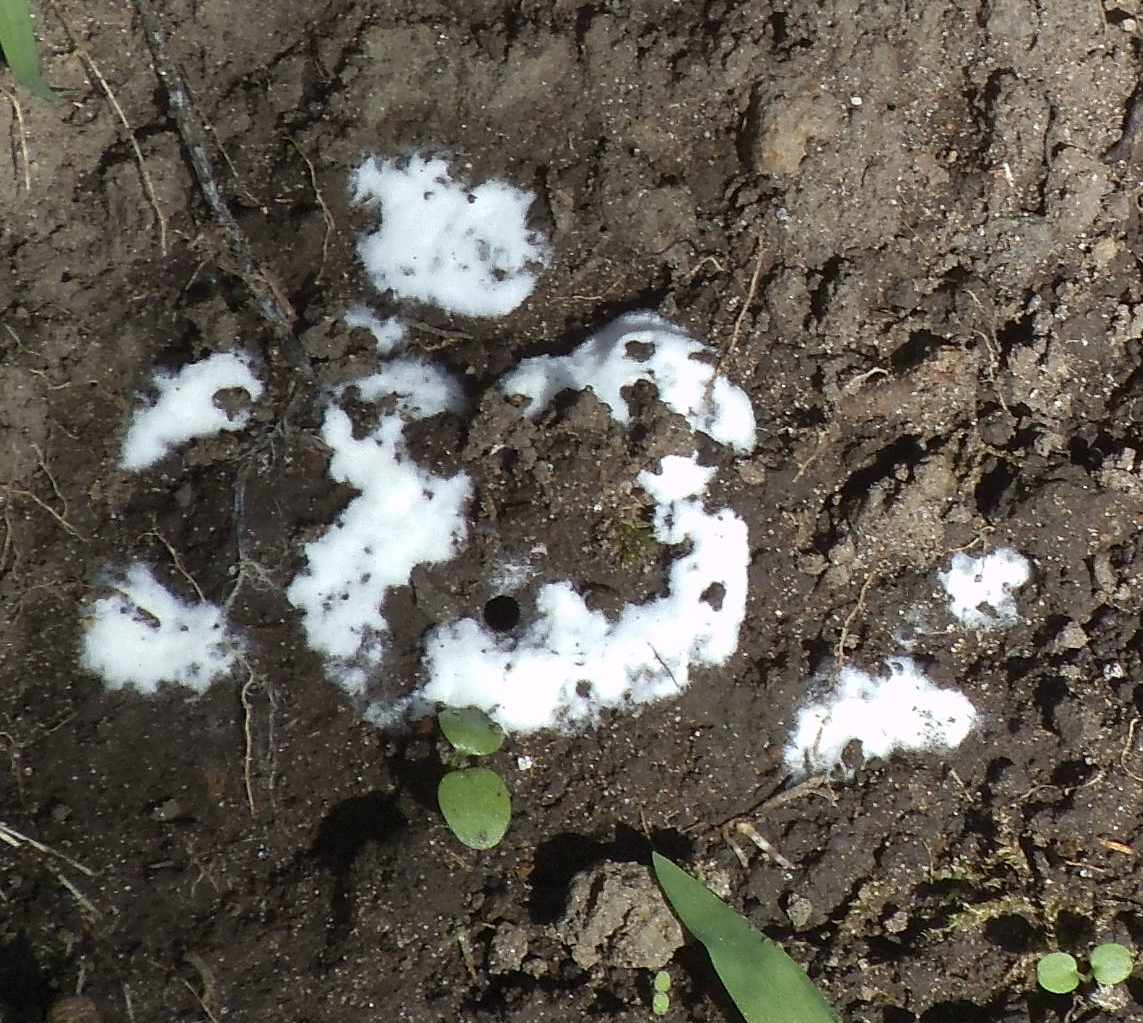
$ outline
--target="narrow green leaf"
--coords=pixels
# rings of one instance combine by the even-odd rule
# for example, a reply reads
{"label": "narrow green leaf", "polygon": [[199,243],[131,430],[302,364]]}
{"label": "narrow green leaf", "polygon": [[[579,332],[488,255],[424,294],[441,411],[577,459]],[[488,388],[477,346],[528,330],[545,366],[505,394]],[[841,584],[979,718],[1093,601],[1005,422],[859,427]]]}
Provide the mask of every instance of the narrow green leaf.
{"label": "narrow green leaf", "polygon": [[706,947],[714,967],[730,996],[748,1023],[836,1023],[839,1019],[804,971],[775,942],[761,934],[744,918],[720,899],[708,888],[665,857],[654,852],[653,863],[657,878],[674,910],[687,930]]}
{"label": "narrow green leaf", "polygon": [[438,720],[443,734],[458,752],[471,755],[487,755],[495,752],[504,744],[505,732],[482,711],[476,707],[456,708],[448,707],[439,712]]}
{"label": "narrow green leaf", "polygon": [[39,48],[35,37],[31,13],[26,0],[0,0],[0,47],[5,61],[17,81],[39,97],[55,100],[56,96],[42,79]]}
{"label": "narrow green leaf", "polygon": [[474,849],[488,849],[497,845],[506,833],[511,818],[511,801],[506,785],[497,773],[487,768],[476,767],[448,772],[441,780],[438,787],[438,803],[449,828],[462,843]]}

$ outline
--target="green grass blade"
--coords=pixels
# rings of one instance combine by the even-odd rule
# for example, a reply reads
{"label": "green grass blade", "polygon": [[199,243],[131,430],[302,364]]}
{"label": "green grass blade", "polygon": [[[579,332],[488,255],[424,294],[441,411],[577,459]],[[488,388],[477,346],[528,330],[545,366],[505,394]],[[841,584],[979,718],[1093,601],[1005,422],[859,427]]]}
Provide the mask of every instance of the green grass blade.
{"label": "green grass blade", "polygon": [[0,0],[0,50],[16,81],[38,96],[53,100],[56,96],[42,78],[39,48],[34,34],[32,16],[26,0]]}
{"label": "green grass blade", "polygon": [[704,885],[666,858],[654,852],[653,863],[657,878],[674,910],[687,930],[706,947],[716,972],[747,1023],[838,1023],[838,1018],[804,971],[775,942],[761,934],[744,918],[720,899]]}

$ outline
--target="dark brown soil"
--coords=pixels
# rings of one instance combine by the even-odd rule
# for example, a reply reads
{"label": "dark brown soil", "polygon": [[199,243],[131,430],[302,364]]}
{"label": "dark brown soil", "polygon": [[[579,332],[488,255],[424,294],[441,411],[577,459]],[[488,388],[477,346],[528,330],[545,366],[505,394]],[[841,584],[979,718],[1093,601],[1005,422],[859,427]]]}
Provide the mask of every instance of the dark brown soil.
{"label": "dark brown soil", "polygon": [[[236,219],[294,307],[312,382],[276,346],[238,274],[191,170],[132,5],[57,3],[41,22],[47,73],[64,102],[0,101],[12,153],[0,185],[0,822],[62,854],[0,844],[0,1016],[37,1023],[56,996],[83,987],[110,1020],[648,1020],[651,973],[604,962],[583,971],[553,929],[575,873],[605,861],[647,861],[651,845],[730,880],[730,900],[802,962],[846,1020],[886,1023],[1101,1018],[1092,1004],[1036,993],[1033,962],[1043,950],[1113,940],[1143,945],[1140,886],[1143,526],[1143,310],[1140,147],[1133,135],[1140,44],[1133,0],[749,0],[354,3],[170,1],[161,14],[215,148],[210,154]],[[657,591],[665,553],[628,544],[646,513],[625,487],[648,455],[583,399],[521,440],[556,476],[501,471],[487,441],[498,428],[490,384],[524,355],[566,351],[620,311],[651,307],[728,352],[723,369],[752,395],[761,441],[750,459],[720,458],[713,501],[734,507],[751,529],[751,597],[739,652],[724,670],[702,672],[676,701],[609,718],[584,735],[517,738],[495,761],[512,785],[516,815],[501,847],[478,855],[456,844],[433,805],[440,761],[431,729],[383,735],[326,680],[283,593],[309,539],[353,496],[327,481],[317,384],[347,380],[371,366],[371,341],[336,322],[350,303],[373,300],[352,248],[372,214],[348,204],[347,178],[365,155],[399,156],[419,146],[532,190],[555,257],[532,298],[508,319],[470,322],[407,307],[417,347],[462,373],[479,417],[434,420],[414,438],[419,457],[442,473],[463,465],[482,479],[470,550],[391,598],[394,691],[410,687],[423,628],[484,607],[488,564],[541,541],[551,553],[538,581],[573,574],[606,610]],[[809,678],[832,660],[845,628],[847,656],[870,669],[899,650],[895,636],[954,549],[1018,548],[1035,566],[1015,628],[979,636],[940,629],[917,648],[934,679],[965,691],[982,724],[957,751],[865,762],[849,782],[756,812],[787,781],[781,753]],[[171,555],[249,636],[251,671],[199,697],[110,692],[78,666],[80,615],[107,567],[141,558],[188,600],[194,593]],[[271,389],[252,430],[189,446],[142,475],[116,468],[122,427],[152,372],[238,343],[265,355]],[[735,1018],[704,958],[686,949],[673,962],[673,1020]],[[788,873],[757,851],[742,867],[719,825],[743,814],[798,868]],[[1130,983],[1117,1017],[1143,1018],[1143,984]],[[96,69],[135,133],[150,188]]]}

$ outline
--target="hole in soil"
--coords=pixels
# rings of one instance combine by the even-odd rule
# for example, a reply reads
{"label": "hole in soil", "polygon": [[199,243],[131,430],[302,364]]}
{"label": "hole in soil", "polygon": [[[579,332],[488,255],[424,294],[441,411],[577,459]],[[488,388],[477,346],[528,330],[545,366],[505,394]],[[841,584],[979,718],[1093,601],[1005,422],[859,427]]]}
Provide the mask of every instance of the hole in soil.
{"label": "hole in soil", "polygon": [[489,600],[484,606],[483,613],[485,623],[493,630],[499,632],[507,632],[513,629],[519,624],[521,616],[520,605],[516,599],[507,595],[499,595]]}
{"label": "hole in soil", "polygon": [[768,22],[772,35],[774,47],[781,46],[786,40],[788,36],[787,29],[787,16],[785,13],[777,12],[769,17]]}
{"label": "hole in soil", "polygon": [[893,1006],[884,1008],[882,1023],[915,1023],[917,1017],[912,1013],[899,1007]]}
{"label": "hole in soil", "polygon": [[918,330],[912,332],[907,340],[898,347],[890,356],[890,362],[895,371],[902,372],[915,368],[926,360],[944,344],[944,339],[928,330]]}
{"label": "hole in soil", "polygon": [[979,512],[986,518],[990,518],[996,513],[1004,496],[1017,477],[1017,473],[1012,465],[1005,461],[999,461],[993,468],[983,474],[976,488],[974,496]]}
{"label": "hole in soil", "polygon": [[880,450],[866,466],[852,473],[841,489],[840,496],[840,505],[846,515],[851,504],[866,499],[872,486],[881,480],[893,475],[900,465],[911,471],[926,455],[916,435],[905,435]]}
{"label": "hole in soil", "polygon": [[1060,948],[1085,947],[1094,940],[1095,930],[1091,920],[1085,916],[1067,911],[1061,911],[1056,918],[1056,933]]}
{"label": "hole in soil", "polygon": [[839,256],[832,256],[822,265],[810,294],[811,313],[815,320],[820,321],[826,316],[835,286],[842,276],[842,269],[845,261]]}
{"label": "hole in soil", "polygon": [[693,846],[691,840],[680,832],[673,830],[653,830],[649,839],[643,834],[621,824],[616,826],[614,840],[607,842],[572,832],[557,835],[537,846],[533,859],[534,867],[531,877],[533,889],[529,909],[532,923],[554,923],[565,906],[568,885],[573,877],[584,870],[607,861],[649,863],[652,848],[677,861],[684,861],[690,857]]}
{"label": "hole in soil", "polygon": [[1136,710],[1143,714],[1143,685],[1137,685],[1133,690],[1132,700]]}
{"label": "hole in soil", "polygon": [[1073,464],[1077,465],[1091,472],[1095,472],[1102,468],[1104,460],[1104,453],[1081,437],[1072,437],[1068,445],[1069,456]]}
{"label": "hole in soil", "polygon": [[45,974],[37,963],[33,949],[27,938],[21,934],[10,942],[0,943],[0,1000],[0,1010],[5,1020],[11,1015],[11,1019],[40,1019],[46,1011],[51,994]]}
{"label": "hole in soil", "polygon": [[1056,766],[1051,775],[1051,783],[1065,789],[1075,787],[1083,784],[1094,774],[1095,766],[1083,760],[1070,760],[1062,762]]}
{"label": "hole in soil", "polygon": [[1143,944],[1143,915],[1133,911],[1125,911],[1116,915],[1115,920],[1125,928],[1136,946]]}
{"label": "hole in soil", "polygon": [[1002,353],[1006,355],[1016,345],[1030,345],[1034,339],[1032,313],[1018,319],[1007,322],[996,333],[996,341]]}
{"label": "hole in soil", "polygon": [[936,1004],[922,1014],[920,1018],[920,1023],[984,1023],[994,1018],[985,1008],[967,1000],[959,1000]]}
{"label": "hole in soil", "polygon": [[994,785],[1008,769],[1014,766],[1014,762],[1010,759],[1004,756],[993,759],[988,766],[986,776],[986,783],[990,785]]}
{"label": "hole in soil", "polygon": [[1018,914],[1008,914],[989,921],[985,924],[984,933],[987,940],[1012,954],[1020,954],[1026,952],[1039,939],[1039,932],[1026,918]]}
{"label": "hole in soil", "polygon": [[1067,697],[1068,688],[1065,682],[1057,677],[1048,677],[1040,680],[1037,686],[1036,701],[1040,708],[1043,727],[1050,732],[1056,733],[1054,714],[1056,707]]}

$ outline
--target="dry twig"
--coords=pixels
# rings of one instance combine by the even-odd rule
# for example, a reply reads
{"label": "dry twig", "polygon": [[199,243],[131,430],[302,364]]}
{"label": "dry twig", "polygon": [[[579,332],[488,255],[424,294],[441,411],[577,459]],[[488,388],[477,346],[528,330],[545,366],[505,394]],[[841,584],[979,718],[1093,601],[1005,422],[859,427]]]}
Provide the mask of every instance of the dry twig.
{"label": "dry twig", "polygon": [[22,108],[16,93],[0,87],[0,91],[9,102],[13,110],[17,139],[13,146],[13,157],[14,171],[18,171],[15,153],[18,147],[20,161],[23,166],[23,179],[25,192],[30,192],[30,162],[27,144],[27,136],[23,116]]}
{"label": "dry twig", "polygon": [[169,52],[166,32],[152,0],[134,0],[152,56],[156,74],[165,90],[187,156],[203,196],[223,234],[237,274],[243,281],[292,366],[308,378],[312,378],[313,372],[300,341],[294,333],[296,315],[283,289],[272,274],[257,260],[248,239],[227,205],[210,160],[205,126],[194,107],[190,91]]}

